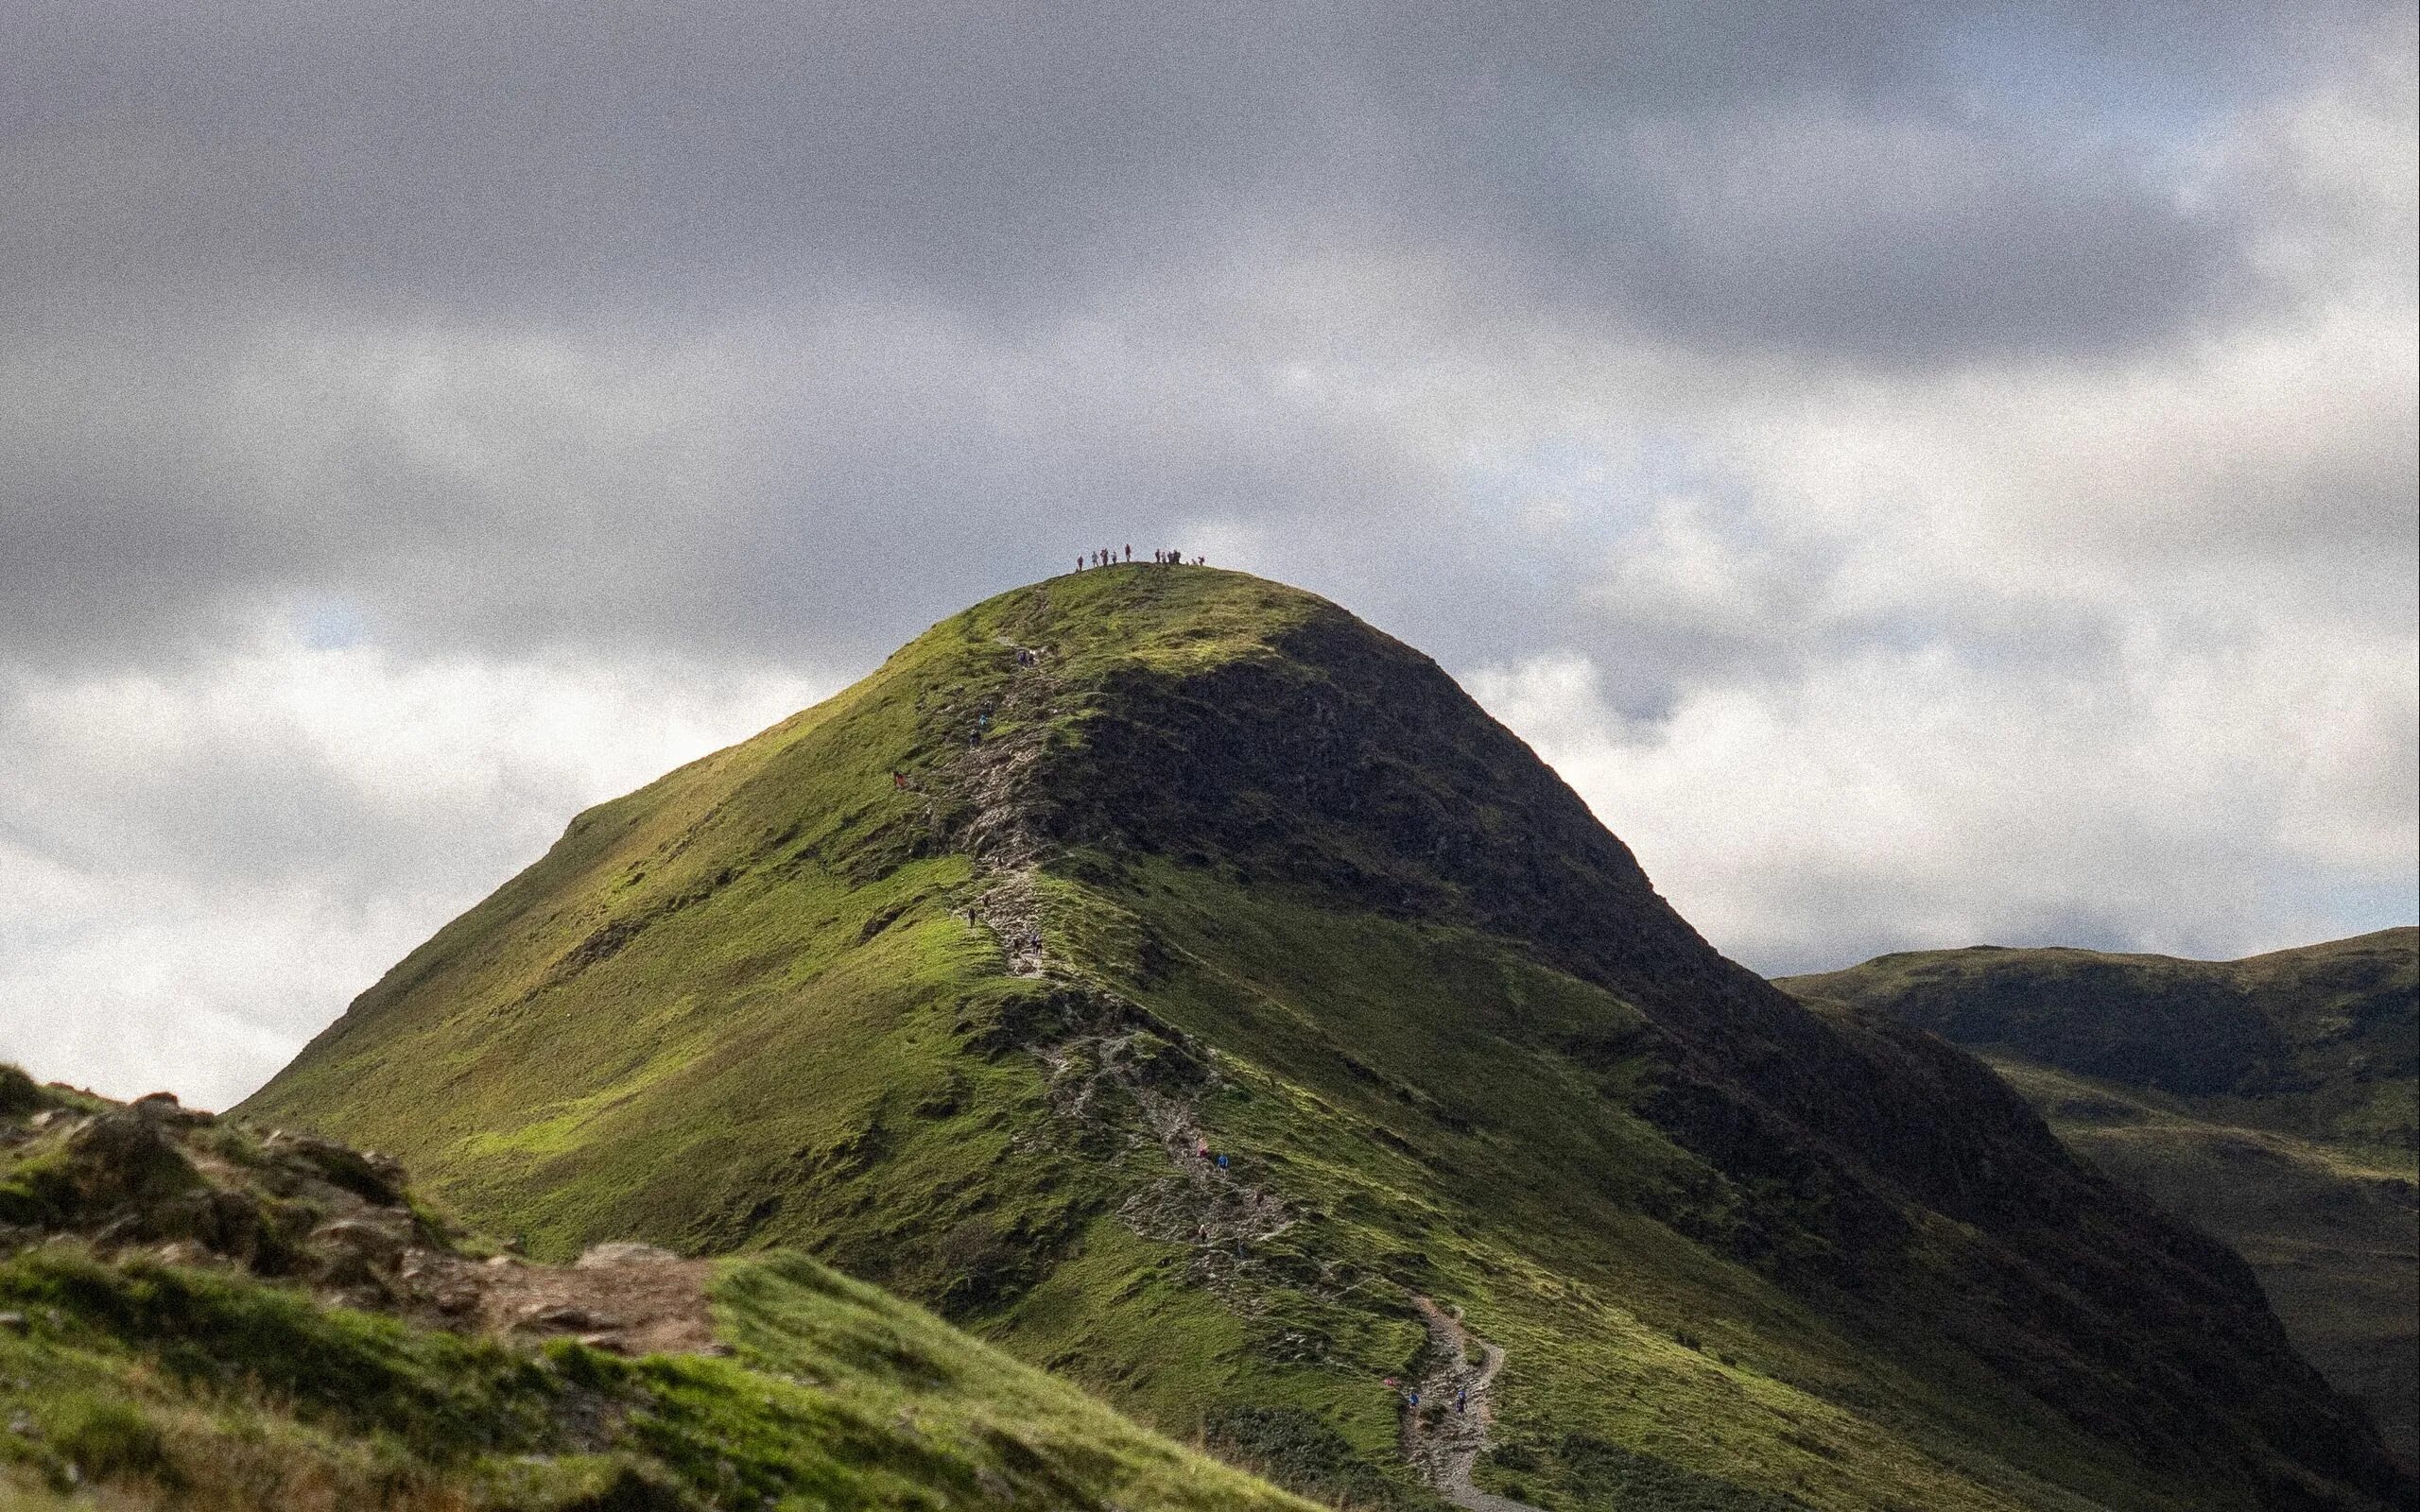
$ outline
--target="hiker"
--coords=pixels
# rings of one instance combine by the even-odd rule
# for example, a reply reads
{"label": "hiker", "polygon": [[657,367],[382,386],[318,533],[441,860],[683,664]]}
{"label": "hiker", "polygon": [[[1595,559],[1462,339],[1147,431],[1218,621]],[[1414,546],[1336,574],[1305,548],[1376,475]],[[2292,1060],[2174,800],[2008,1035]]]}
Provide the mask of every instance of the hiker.
{"label": "hiker", "polygon": [[1132,549],[1131,543],[1127,543],[1124,547],[1124,559],[1131,562],[1132,558]]}
{"label": "hiker", "polygon": [[1217,1158],[1216,1163],[1219,1169],[1223,1172],[1229,1168],[1229,1157],[1221,1152]]}
{"label": "hiker", "polygon": [[1466,1413],[1467,1405],[1467,1386],[1458,1388],[1455,1410],[1459,1414]]}
{"label": "hiker", "polygon": [[1206,1162],[1211,1159],[1211,1151],[1205,1137],[1198,1138],[1196,1152],[1197,1158]]}
{"label": "hiker", "polygon": [[890,775],[895,790],[904,790],[908,785],[904,774],[896,769],[892,769]]}

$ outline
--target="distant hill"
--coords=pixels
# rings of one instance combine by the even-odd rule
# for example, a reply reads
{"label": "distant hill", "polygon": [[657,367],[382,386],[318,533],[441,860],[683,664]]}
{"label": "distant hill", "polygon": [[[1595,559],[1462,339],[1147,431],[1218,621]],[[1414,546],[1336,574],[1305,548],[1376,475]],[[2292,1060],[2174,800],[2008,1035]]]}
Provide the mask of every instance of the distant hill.
{"label": "distant hill", "polygon": [[1004,594],[942,623],[837,697],[576,819],[549,855],[407,956],[245,1107],[249,1116],[402,1152],[465,1215],[564,1260],[599,1239],[644,1238],[693,1255],[795,1246],[927,1303],[1026,1359],[1072,1375],[1150,1422],[1355,1505],[1420,1508],[1485,1492],[1548,1508],[2085,1509],[2366,1508],[2413,1500],[2368,1425],[2296,1356],[2239,1260],[2074,1160],[2028,1106],[1969,1057],[1880,1015],[1815,1015],[1707,947],[1566,786],[1426,658],[1314,596],[1235,573],[1143,565],[1080,573]]}
{"label": "distant hill", "polygon": [[574,1266],[528,1264],[434,1215],[384,1158],[147,1100],[130,1108],[31,1080],[0,1065],[0,1507],[391,1508],[398,1512],[702,1512],[722,1508],[1187,1508],[1199,1512],[1314,1512],[1308,1504],[1135,1427],[1080,1393],[959,1333],[930,1315],[794,1254],[700,1263],[631,1245],[601,1246]]}
{"label": "distant hill", "polygon": [[2048,1117],[2062,1139],[2114,1176],[2229,1243],[2250,1261],[2290,1334],[2338,1387],[2366,1404],[2407,1467],[2420,1463],[2420,1213],[2415,1213],[2415,1092],[2420,1081],[2420,930],[2404,928],[2227,963],[2059,949],[1977,948],[1888,955],[1842,971],[1784,979],[1778,984],[1804,999],[1889,1013],[1977,1051]]}

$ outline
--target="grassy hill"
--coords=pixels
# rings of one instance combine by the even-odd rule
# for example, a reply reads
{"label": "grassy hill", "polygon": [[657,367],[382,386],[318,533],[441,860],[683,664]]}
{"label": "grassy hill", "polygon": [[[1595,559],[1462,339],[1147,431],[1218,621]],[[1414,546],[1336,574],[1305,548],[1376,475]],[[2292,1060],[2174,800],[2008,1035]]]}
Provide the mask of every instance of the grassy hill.
{"label": "grassy hill", "polygon": [[1570,791],[1426,659],[1315,597],[1237,574],[1146,566],[1085,573],[1004,594],[938,626],[836,698],[577,818],[550,854],[397,965],[245,1109],[403,1153],[465,1214],[561,1258],[599,1238],[644,1237],[690,1254],[798,1246],[929,1304],[1024,1358],[1074,1376],[1144,1419],[1364,1506],[1437,1505],[1407,1460],[1397,1381],[1435,1369],[1428,1298],[1504,1351],[1478,1484],[1541,1507],[2095,1508],[2364,1507],[2410,1501],[2369,1428],[2294,1356],[2240,1263],[2073,1161],[2029,1108],[1973,1061],[1880,1016],[1814,1016],[1704,945]]}
{"label": "grassy hill", "polygon": [[2415,1089],[2420,1087],[2420,930],[2403,928],[2226,963],[2058,949],[1977,949],[1889,955],[1846,971],[1782,981],[1799,996],[1891,1013],[1975,1050],[2044,1113],[2062,1139],[2112,1175],[2230,1244],[2251,1263],[2276,1312],[2307,1356],[2340,1388],[2366,1404],[2405,1465],[2420,1465],[2420,1204],[2415,1204]]}
{"label": "grassy hill", "polygon": [[[386,1160],[147,1101],[130,1108],[32,1081],[0,1066],[0,1506],[272,1509],[347,1506],[437,1512],[701,1512],[713,1508],[1183,1508],[1205,1512],[1312,1512],[1307,1504],[1138,1428],[1080,1392],[958,1332],[927,1314],[792,1253],[686,1266],[667,1256],[596,1254],[566,1269],[526,1265],[431,1214]],[[625,1335],[688,1310],[699,1325],[680,1349],[624,1358]]]}

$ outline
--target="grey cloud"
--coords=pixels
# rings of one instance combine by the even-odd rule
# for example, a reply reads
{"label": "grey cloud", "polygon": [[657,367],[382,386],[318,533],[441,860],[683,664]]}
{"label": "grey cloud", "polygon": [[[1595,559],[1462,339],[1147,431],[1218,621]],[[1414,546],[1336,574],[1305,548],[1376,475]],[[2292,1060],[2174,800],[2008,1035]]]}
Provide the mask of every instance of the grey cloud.
{"label": "grey cloud", "polygon": [[[0,638],[47,664],[218,641],[301,593],[355,600],[380,632],[425,644],[614,641],[870,653],[929,616],[1145,518],[1235,522],[1269,535],[1337,537],[1309,573],[1378,604],[1414,566],[1488,590],[1422,618],[1448,656],[1500,650],[1488,610],[1547,604],[1575,575],[1537,568],[1455,505],[1458,483],[1354,415],[1271,403],[1253,375],[1308,352],[1400,365],[1459,361],[1475,343],[1648,337],[1678,348],[1887,365],[2142,345],[2204,315],[2247,279],[2227,216],[2184,213],[2135,147],[2078,145],[2093,123],[2023,127],[1960,105],[1970,55],[2014,34],[2143,88],[2220,99],[2277,81],[2216,70],[2308,24],[2305,10],[2206,9],[2190,46],[2150,46],[2177,18],[1874,4],[1842,8],[1538,5],[1496,14],[1455,7],[621,7],[122,5],[29,7],[0,64]],[[1272,282],[1317,261],[1425,268],[1432,285],[1271,335],[1243,329],[1278,317],[1194,292],[1205,281]],[[1398,323],[1454,328],[1428,350],[1366,351]],[[912,555],[921,596],[909,609],[866,587]],[[1100,329],[1106,351],[1053,347],[1067,329]]]}
{"label": "grey cloud", "polygon": [[[30,318],[115,304],[315,301],[392,316],[599,320],[642,305],[649,320],[847,290],[994,315],[1049,315],[1174,271],[1255,217],[1316,237],[1435,243],[1463,261],[1476,299],[1508,288],[1671,335],[1926,359],[2007,345],[2097,345],[2168,330],[2229,269],[2227,228],[2183,217],[2121,153],[2074,154],[2066,131],[2031,143],[1959,115],[1957,34],[1991,9],[1533,5],[1512,11],[1313,5],[1197,9],[1094,3],[1046,7],[589,8],[437,6],[363,9],[77,7],[26,26],[1,64],[1,255]],[[1907,181],[1889,133],[1811,162],[1799,146],[1724,136],[1726,122],[1776,109],[1921,128],[1951,142],[1952,183]],[[1787,235],[1757,206],[1693,203],[1706,175],[1740,177],[1746,197],[1831,200],[1832,235]],[[1660,163],[1634,140],[1663,125],[1705,136],[1712,161]],[[2085,60],[2122,55],[2127,41],[2049,19]],[[2092,317],[2062,321],[2041,296],[2055,287]],[[2138,82],[2162,75],[2158,58],[2134,57]]]}

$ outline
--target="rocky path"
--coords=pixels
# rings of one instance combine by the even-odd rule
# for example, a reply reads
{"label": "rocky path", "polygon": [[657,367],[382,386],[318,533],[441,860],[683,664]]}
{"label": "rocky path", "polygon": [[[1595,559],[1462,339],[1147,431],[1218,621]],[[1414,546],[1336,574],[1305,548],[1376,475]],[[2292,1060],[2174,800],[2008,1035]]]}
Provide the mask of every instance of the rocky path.
{"label": "rocky path", "polygon": [[[1440,1362],[1419,1383],[1420,1407],[1404,1411],[1403,1438],[1406,1455],[1443,1497],[1470,1512],[1541,1512],[1530,1504],[1478,1489],[1470,1477],[1477,1457],[1486,1450],[1492,1412],[1488,1391],[1506,1358],[1501,1349],[1468,1332],[1460,1316],[1423,1296],[1414,1297]],[[1467,1410],[1456,1412],[1457,1394],[1467,1392]],[[1469,1361],[1469,1349],[1476,1344],[1481,1358],[1475,1367]]]}
{"label": "rocky path", "polygon": [[590,1345],[622,1354],[730,1352],[717,1341],[707,1292],[712,1265],[642,1244],[615,1243],[593,1246],[573,1265],[536,1265],[509,1255],[483,1262],[428,1249],[406,1250],[395,1263],[393,1290],[409,1310],[435,1312],[432,1321],[502,1336],[572,1335]]}
{"label": "rocky path", "polygon": [[1043,844],[1011,799],[1018,780],[1042,752],[1046,720],[1060,690],[1058,680],[1044,668],[1046,652],[1001,637],[999,644],[1031,662],[1019,665],[993,711],[997,725],[1011,727],[1010,731],[972,747],[947,767],[948,781],[973,800],[976,809],[959,841],[977,864],[985,885],[966,905],[970,921],[988,929],[999,942],[1012,975],[1043,975],[1047,958],[1037,874]]}

